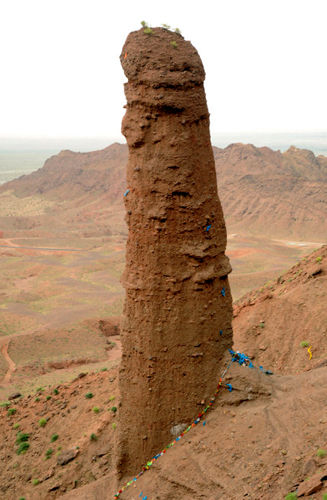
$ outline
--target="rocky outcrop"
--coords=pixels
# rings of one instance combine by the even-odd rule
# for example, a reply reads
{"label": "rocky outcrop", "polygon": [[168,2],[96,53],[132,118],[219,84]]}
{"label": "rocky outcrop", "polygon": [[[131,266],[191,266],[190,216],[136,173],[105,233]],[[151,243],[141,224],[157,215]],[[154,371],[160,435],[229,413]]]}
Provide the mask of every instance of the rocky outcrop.
{"label": "rocky outcrop", "polygon": [[199,406],[215,393],[222,355],[232,342],[231,318],[232,314],[232,302],[227,275],[232,270],[225,254],[226,232],[223,214],[217,193],[215,167],[209,132],[209,117],[203,85],[205,74],[201,60],[195,48],[181,36],[161,28],[155,28],[148,35],[142,29],[129,35],[122,50],[121,62],[128,81],[125,85],[127,108],[122,125],[122,131],[127,140],[129,151],[127,170],[127,189],[125,193],[126,217],[129,231],[125,273],[122,281],[126,290],[124,317],[121,335],[123,350],[120,372],[121,401],[118,452],[118,471],[121,476],[138,471],[142,465],[172,439],[171,429],[187,423],[197,414]]}

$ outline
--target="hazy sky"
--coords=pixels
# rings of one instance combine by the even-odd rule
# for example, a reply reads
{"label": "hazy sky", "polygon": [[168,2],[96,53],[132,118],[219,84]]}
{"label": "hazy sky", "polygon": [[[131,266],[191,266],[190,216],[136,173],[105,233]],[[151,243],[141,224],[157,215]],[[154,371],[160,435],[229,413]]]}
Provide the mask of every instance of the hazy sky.
{"label": "hazy sky", "polygon": [[199,52],[206,70],[206,89],[213,133],[240,131],[264,131],[327,130],[327,91],[326,38],[327,0],[167,0],[160,2],[153,0],[0,0],[0,136],[79,136],[120,138],[120,127],[125,99],[123,92],[124,76],[118,59],[127,33],[140,27],[140,21],[145,20],[153,27],[165,23],[180,29],[184,37],[192,42]]}

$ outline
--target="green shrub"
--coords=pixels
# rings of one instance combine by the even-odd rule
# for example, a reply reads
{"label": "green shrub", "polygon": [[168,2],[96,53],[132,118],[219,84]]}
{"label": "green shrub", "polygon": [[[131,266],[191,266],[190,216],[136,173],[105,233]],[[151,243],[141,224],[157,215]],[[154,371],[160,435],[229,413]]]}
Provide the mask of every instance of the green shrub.
{"label": "green shrub", "polygon": [[108,371],[108,368],[106,367],[104,367],[100,369],[100,372],[103,372]]}
{"label": "green shrub", "polygon": [[36,392],[40,392],[44,391],[44,388],[42,387],[40,387],[36,389]]}
{"label": "green shrub", "polygon": [[306,341],[301,341],[300,343],[300,347],[304,348],[309,346],[309,343]]}
{"label": "green shrub", "polygon": [[29,437],[29,434],[21,432],[18,432],[16,436],[16,444],[20,444],[20,443],[28,441]]}
{"label": "green shrub", "polygon": [[94,413],[98,414],[100,411],[99,407],[93,407],[93,409],[92,409]]}
{"label": "green shrub", "polygon": [[316,453],[319,458],[323,458],[327,455],[327,451],[324,449],[318,449]]}
{"label": "green shrub", "polygon": [[177,44],[176,41],[171,41],[170,43],[173,48],[177,48]]}
{"label": "green shrub", "polygon": [[175,28],[174,32],[175,30],[175,33],[180,34],[181,34],[181,32],[179,28]]}
{"label": "green shrub", "polygon": [[93,398],[93,393],[89,392],[91,393],[87,393],[85,394],[85,398],[89,399]]}
{"label": "green shrub", "polygon": [[293,492],[294,493],[289,493],[285,496],[285,500],[297,500],[297,494]]}
{"label": "green shrub", "polygon": [[327,500],[327,493],[326,493],[324,494],[323,495],[322,500]]}
{"label": "green shrub", "polygon": [[17,409],[15,408],[9,408],[7,412],[8,417],[9,416],[14,415],[17,411]]}
{"label": "green shrub", "polygon": [[113,406],[112,408],[111,406],[111,411],[114,413],[118,412],[117,411],[117,407]]}
{"label": "green shrub", "polygon": [[37,396],[35,399],[35,402],[39,402],[40,400],[39,396],[38,398]]}
{"label": "green shrub", "polygon": [[49,441],[54,442],[58,439],[59,435],[55,433],[55,435],[54,433],[51,437],[51,440]]}
{"label": "green shrub", "polygon": [[49,394],[46,398],[47,401],[51,399],[51,397]]}
{"label": "green shrub", "polygon": [[35,486],[39,484],[39,479],[32,479],[32,484]]}
{"label": "green shrub", "polygon": [[109,401],[113,401],[115,399],[115,395],[114,397],[113,395],[109,397]]}
{"label": "green shrub", "polygon": [[25,500],[25,497],[20,497],[19,500]]}
{"label": "green shrub", "polygon": [[170,30],[171,27],[170,26],[166,24],[162,24],[162,27],[165,29]]}
{"label": "green shrub", "polygon": [[20,424],[18,423],[14,423],[13,425],[13,429],[18,429],[20,426]]}
{"label": "green shrub", "polygon": [[0,403],[0,407],[8,408],[9,407],[11,403],[9,401],[7,402],[2,402]]}
{"label": "green shrub", "polygon": [[152,35],[153,34],[153,30],[149,27],[147,27],[144,29],[144,33],[150,35]]}
{"label": "green shrub", "polygon": [[265,327],[265,323],[264,322],[260,322],[259,325],[259,327],[263,329]]}
{"label": "green shrub", "polygon": [[147,22],[143,21],[141,21],[141,25],[145,28],[148,27],[148,26]]}
{"label": "green shrub", "polygon": [[56,387],[53,391],[54,394],[57,395],[59,394],[59,392],[57,388]]}
{"label": "green shrub", "polygon": [[114,431],[117,427],[117,425],[115,421],[113,424],[112,422],[112,428]]}
{"label": "green shrub", "polygon": [[97,437],[95,433],[92,433],[90,436],[90,440],[92,441],[96,441],[97,439]]}
{"label": "green shrub", "polygon": [[41,418],[39,421],[39,425],[40,427],[44,427],[47,423],[47,419],[45,418]]}
{"label": "green shrub", "polygon": [[320,256],[319,255],[316,259],[317,264],[318,263],[322,261],[322,257]]}
{"label": "green shrub", "polygon": [[54,451],[52,448],[50,448],[46,451],[45,455],[45,459],[50,459]]}
{"label": "green shrub", "polygon": [[30,445],[29,443],[25,441],[20,443],[18,449],[17,448],[16,452],[18,455],[26,453],[27,450],[29,449]]}

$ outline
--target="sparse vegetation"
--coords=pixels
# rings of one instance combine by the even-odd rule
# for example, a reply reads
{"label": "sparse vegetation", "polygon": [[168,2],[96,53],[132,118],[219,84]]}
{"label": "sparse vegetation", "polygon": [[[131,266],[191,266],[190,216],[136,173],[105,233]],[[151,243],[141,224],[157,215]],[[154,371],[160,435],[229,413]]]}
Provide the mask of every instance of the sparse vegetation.
{"label": "sparse vegetation", "polygon": [[297,500],[297,494],[293,492],[294,493],[289,493],[285,496],[285,500]]}
{"label": "sparse vegetation", "polygon": [[57,395],[59,394],[59,392],[57,388],[56,387],[53,391],[54,394]]}
{"label": "sparse vegetation", "polygon": [[145,28],[148,27],[148,26],[147,22],[143,21],[141,21],[141,25]]}
{"label": "sparse vegetation", "polygon": [[93,409],[92,409],[94,413],[98,414],[100,412],[100,408],[98,407],[93,407]]}
{"label": "sparse vegetation", "polygon": [[29,449],[30,445],[27,441],[20,443],[17,450],[16,451],[17,454],[20,455],[26,453],[27,450]]}
{"label": "sparse vegetation", "polygon": [[38,398],[37,396],[35,399],[35,402],[39,402],[40,400],[39,396]]}
{"label": "sparse vegetation", "polygon": [[39,421],[39,425],[40,427],[44,427],[47,423],[47,419],[45,418],[41,418]]}
{"label": "sparse vegetation", "polygon": [[112,428],[114,431],[117,427],[117,424],[115,423],[116,422],[112,423]]}
{"label": "sparse vegetation", "polygon": [[38,485],[40,481],[38,480],[40,479],[32,479],[32,481],[31,481],[34,486]]}
{"label": "sparse vegetation", "polygon": [[259,325],[259,326],[262,330],[265,326],[265,323],[264,322],[260,322]]}
{"label": "sparse vegetation", "polygon": [[97,437],[95,433],[91,433],[90,438],[91,441],[96,441],[97,439]]}
{"label": "sparse vegetation", "polygon": [[45,391],[44,390],[44,388],[42,387],[40,387],[36,389],[36,391],[37,393]]}
{"label": "sparse vegetation", "polygon": [[319,458],[324,458],[327,454],[327,450],[323,449],[318,449],[316,453]]}
{"label": "sparse vegetation", "polygon": [[49,394],[46,398],[47,401],[51,399],[51,397]]}
{"label": "sparse vegetation", "polygon": [[109,401],[111,401],[115,400],[115,396],[113,395],[109,397]]}
{"label": "sparse vegetation", "polygon": [[306,341],[301,341],[300,343],[300,347],[304,348],[309,346],[309,343]]}
{"label": "sparse vegetation", "polygon": [[20,426],[20,424],[18,423],[14,423],[13,425],[13,429],[18,429]]}
{"label": "sparse vegetation", "polygon": [[322,261],[322,257],[320,256],[319,255],[316,259],[317,264],[318,263]]}
{"label": "sparse vegetation", "polygon": [[162,24],[162,27],[165,29],[170,30],[171,27],[170,26],[166,24]]}
{"label": "sparse vegetation", "polygon": [[45,459],[50,459],[52,455],[54,452],[55,451],[51,448],[50,448],[46,451],[45,455]]}
{"label": "sparse vegetation", "polygon": [[57,440],[59,436],[59,435],[55,433],[55,434],[52,435],[50,441],[53,442],[57,441]]}
{"label": "sparse vegetation", "polygon": [[9,408],[7,414],[9,416],[14,415],[17,411],[17,409],[15,408]]}
{"label": "sparse vegetation", "polygon": [[87,393],[85,394],[85,398],[89,399],[93,398],[93,393],[89,392],[91,393]]}
{"label": "sparse vegetation", "polygon": [[10,402],[9,401],[7,402],[2,402],[0,403],[0,407],[8,408],[10,406]]}
{"label": "sparse vegetation", "polygon": [[144,29],[144,33],[150,35],[152,35],[153,34],[153,30],[149,27],[147,27]]}
{"label": "sparse vegetation", "polygon": [[176,41],[171,41],[170,43],[173,48],[177,48],[177,44]]}
{"label": "sparse vegetation", "polygon": [[100,369],[100,372],[103,372],[108,371],[108,368],[106,367],[104,367]]}
{"label": "sparse vegetation", "polygon": [[118,412],[117,411],[117,407],[113,406],[112,408],[111,406],[111,411],[114,413]]}
{"label": "sparse vegetation", "polygon": [[181,32],[179,28],[175,28],[174,32],[175,30],[175,33],[180,34],[181,34]]}
{"label": "sparse vegetation", "polygon": [[27,442],[29,438],[29,434],[20,432],[18,432],[16,436],[16,444],[19,444],[23,442]]}

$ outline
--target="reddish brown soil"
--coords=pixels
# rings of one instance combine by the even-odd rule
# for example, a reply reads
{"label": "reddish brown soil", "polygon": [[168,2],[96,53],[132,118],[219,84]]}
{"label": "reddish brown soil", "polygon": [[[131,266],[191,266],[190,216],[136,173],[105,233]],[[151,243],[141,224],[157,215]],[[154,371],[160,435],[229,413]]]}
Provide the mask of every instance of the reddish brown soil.
{"label": "reddish brown soil", "polygon": [[[234,306],[234,317],[233,324],[235,348],[241,351],[247,351],[259,365],[269,365],[273,371],[285,374],[298,373],[314,368],[325,362],[327,357],[327,310],[326,306],[327,294],[327,246],[324,246],[305,258],[276,280],[269,283],[262,289],[251,292],[237,302]],[[301,342],[308,342],[307,347],[301,347]],[[307,351],[311,345],[312,359]]]}
{"label": "reddish brown soil", "polygon": [[118,471],[122,476],[137,472],[143,463],[170,439],[172,427],[186,423],[193,415],[199,401],[208,399],[216,386],[216,374],[225,350],[232,344],[232,301],[227,275],[232,270],[226,254],[226,229],[217,191],[215,168],[209,132],[209,117],[203,85],[204,71],[200,57],[192,45],[180,36],[162,28],[156,28],[150,36],[142,29],[129,35],[122,50],[121,62],[128,81],[125,85],[127,108],[122,125],[122,132],[126,137],[129,149],[127,172],[127,190],[125,194],[126,218],[129,231],[126,252],[126,266],[123,278],[126,296],[121,334],[123,352],[120,373],[121,404],[118,455]]}

